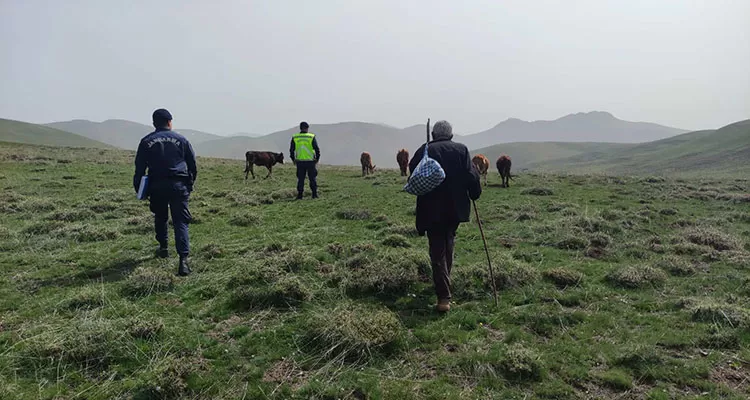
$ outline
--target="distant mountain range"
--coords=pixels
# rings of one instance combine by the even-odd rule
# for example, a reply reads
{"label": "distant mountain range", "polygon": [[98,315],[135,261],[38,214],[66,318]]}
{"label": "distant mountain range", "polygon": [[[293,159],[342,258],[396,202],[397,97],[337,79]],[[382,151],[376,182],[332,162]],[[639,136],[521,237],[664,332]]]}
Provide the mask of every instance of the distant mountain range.
{"label": "distant mountain range", "polygon": [[[99,122],[94,122],[86,120],[75,120],[45,124],[44,126],[70,132],[104,143],[123,149],[136,149],[141,138],[154,130],[153,127],[131,121],[115,119]],[[194,145],[210,140],[221,138],[221,136],[195,130],[187,129],[180,129],[179,132],[189,139]]]}
{"label": "distant mountain range", "polygon": [[[586,173],[631,174],[750,174],[750,120],[740,121],[719,129],[690,132],[648,123],[622,121],[603,111],[568,115],[554,121],[525,122],[518,120],[508,120],[489,130],[474,135],[456,136],[454,140],[468,144],[473,154],[485,154],[493,163],[504,152],[512,157],[515,171],[524,169]],[[396,167],[395,154],[403,146],[412,152],[425,141],[425,125],[416,125],[402,129],[378,123],[344,122],[334,124],[314,124],[311,130],[317,134],[322,150],[322,163],[337,165],[357,165],[361,151],[370,151],[374,163],[382,167]],[[135,149],[139,139],[153,129],[147,125],[121,120],[98,122],[78,120],[41,125],[0,119],[0,141],[59,146]],[[298,130],[294,127],[259,137],[237,136],[225,137],[188,129],[176,129],[190,139],[199,155],[226,158],[243,159],[245,150],[263,150],[288,152],[291,136]],[[523,139],[512,143],[503,143],[507,140]]]}
{"label": "distant mountain range", "polygon": [[593,112],[571,114],[552,121],[544,120],[529,122],[518,119],[509,119],[485,131],[464,137],[463,141],[471,149],[477,149],[501,143],[526,142],[597,142],[620,143],[642,143],[666,138],[687,132],[687,130],[669,127],[647,122],[631,122],[618,119],[608,112],[592,111]]}
{"label": "distant mountain range", "polygon": [[[637,143],[657,140],[687,132],[682,129],[672,128],[651,123],[622,121],[607,112],[596,111],[585,113],[571,114],[553,121],[540,121],[528,122],[517,119],[509,119],[488,130],[475,134],[458,136],[454,139],[467,145],[472,150],[503,143],[520,142],[594,142]],[[369,151],[375,163],[383,167],[396,167],[395,154],[400,148],[406,148],[412,152],[425,141],[425,125],[416,125],[401,129],[381,123],[344,122],[331,124],[312,124],[311,131],[317,134],[322,151],[322,162],[335,165],[357,165],[361,151]],[[227,158],[243,159],[245,150],[263,150],[288,153],[290,137],[297,131],[296,127],[262,136],[237,136],[225,137],[189,129],[184,129],[178,126],[176,130],[190,139],[198,155]],[[67,131],[124,149],[135,149],[140,138],[153,129],[149,126],[124,120],[109,120],[102,122],[94,122],[83,120],[50,123],[45,126]],[[585,151],[587,145],[572,145],[562,146],[544,145],[546,155],[560,149],[567,156],[574,155],[571,149],[576,148]]]}
{"label": "distant mountain range", "polygon": [[0,142],[10,142],[54,146],[77,147],[102,148],[112,148],[113,146],[72,133],[40,125],[17,121],[4,119],[0,119]]}

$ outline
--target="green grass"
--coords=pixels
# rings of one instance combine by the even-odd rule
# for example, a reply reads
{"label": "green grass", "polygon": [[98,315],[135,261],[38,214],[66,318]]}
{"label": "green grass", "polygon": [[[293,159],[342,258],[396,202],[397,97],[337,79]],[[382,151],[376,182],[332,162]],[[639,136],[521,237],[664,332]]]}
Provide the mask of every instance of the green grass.
{"label": "green grass", "polygon": [[276,168],[273,179],[245,182],[241,160],[199,159],[201,174],[191,201],[192,276],[177,278],[177,258],[157,259],[147,202],[136,201],[131,187],[133,152],[2,144],[0,152],[0,399],[216,398],[221,399],[289,399],[690,398],[743,399],[750,396],[750,220],[746,202],[737,201],[750,187],[745,177],[690,179],[520,174],[510,189],[500,189],[495,175],[478,203],[495,270],[500,307],[494,308],[483,245],[474,222],[459,227],[453,273],[454,307],[447,315],[436,315],[426,240],[414,232],[414,197],[399,192],[404,182],[396,170],[383,170],[364,180],[357,168],[321,166],[319,200],[293,201],[294,172],[289,164]]}
{"label": "green grass", "polygon": [[644,174],[677,175],[692,177],[711,175],[726,177],[747,175],[750,171],[747,161],[750,155],[750,120],[743,120],[715,130],[696,131],[644,144],[616,147],[605,147],[566,157],[541,159],[530,163],[530,168],[538,170],[566,171],[575,173],[588,172],[611,174]]}

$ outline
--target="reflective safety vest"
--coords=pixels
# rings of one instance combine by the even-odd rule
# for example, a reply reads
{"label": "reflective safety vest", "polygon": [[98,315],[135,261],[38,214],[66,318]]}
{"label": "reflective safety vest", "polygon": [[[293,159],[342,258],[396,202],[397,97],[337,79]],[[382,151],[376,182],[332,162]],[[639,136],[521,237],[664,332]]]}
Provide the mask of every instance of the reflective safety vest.
{"label": "reflective safety vest", "polygon": [[295,144],[295,161],[315,161],[315,151],[313,147],[313,140],[316,136],[312,133],[299,133],[292,136]]}

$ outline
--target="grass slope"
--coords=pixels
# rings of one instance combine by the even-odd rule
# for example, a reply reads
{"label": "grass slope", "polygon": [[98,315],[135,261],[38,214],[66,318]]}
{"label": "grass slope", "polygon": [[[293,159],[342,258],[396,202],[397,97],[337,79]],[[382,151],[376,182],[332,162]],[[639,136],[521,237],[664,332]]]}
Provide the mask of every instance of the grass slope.
{"label": "grass slope", "polygon": [[597,172],[610,173],[683,175],[720,174],[733,174],[737,175],[750,172],[750,120],[744,120],[716,130],[697,131],[654,142],[641,144],[630,148],[609,150],[592,156],[578,156],[533,164],[532,167],[542,169],[560,169],[577,172]]}
{"label": "grass slope", "polygon": [[27,144],[56,146],[79,147],[105,148],[111,147],[101,142],[68,132],[40,125],[23,122],[14,120],[0,119],[0,141],[5,142],[25,143]]}
{"label": "grass slope", "polygon": [[156,259],[148,204],[133,199],[131,152],[0,145],[0,399],[194,398],[199,399],[338,399],[677,398],[744,399],[750,396],[750,310],[748,178],[678,180],[521,174],[510,189],[501,189],[494,174],[479,203],[500,292],[499,309],[492,305],[482,244],[474,223],[459,228],[453,280],[455,308],[446,316],[435,315],[425,239],[413,234],[414,197],[398,192],[404,181],[392,170],[361,179],[356,168],[322,166],[320,176],[321,200],[292,201],[295,176],[291,166],[280,167],[272,179],[243,182],[240,160],[199,159],[201,172],[192,201],[193,276],[180,280],[173,276],[177,259]]}
{"label": "grass slope", "polygon": [[523,142],[519,143],[513,143],[499,144],[471,151],[472,155],[483,154],[489,158],[493,171],[495,162],[503,153],[512,157],[514,170],[522,170],[536,164],[550,162],[557,160],[565,159],[576,156],[589,156],[607,152],[618,149],[626,149],[635,145],[629,144],[607,143],[539,142]]}

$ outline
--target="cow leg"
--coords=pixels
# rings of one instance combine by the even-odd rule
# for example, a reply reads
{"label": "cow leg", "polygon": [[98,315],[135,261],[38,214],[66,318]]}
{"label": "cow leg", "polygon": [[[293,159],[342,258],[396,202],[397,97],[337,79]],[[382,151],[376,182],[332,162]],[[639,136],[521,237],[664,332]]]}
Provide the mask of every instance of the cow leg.
{"label": "cow leg", "polygon": [[272,173],[272,168],[271,166],[267,166],[268,172],[267,176],[263,179],[269,179],[267,178],[271,177]]}
{"label": "cow leg", "polygon": [[257,178],[256,177],[254,173],[254,168],[253,164],[250,164],[249,168],[250,172],[252,175],[253,179]]}

